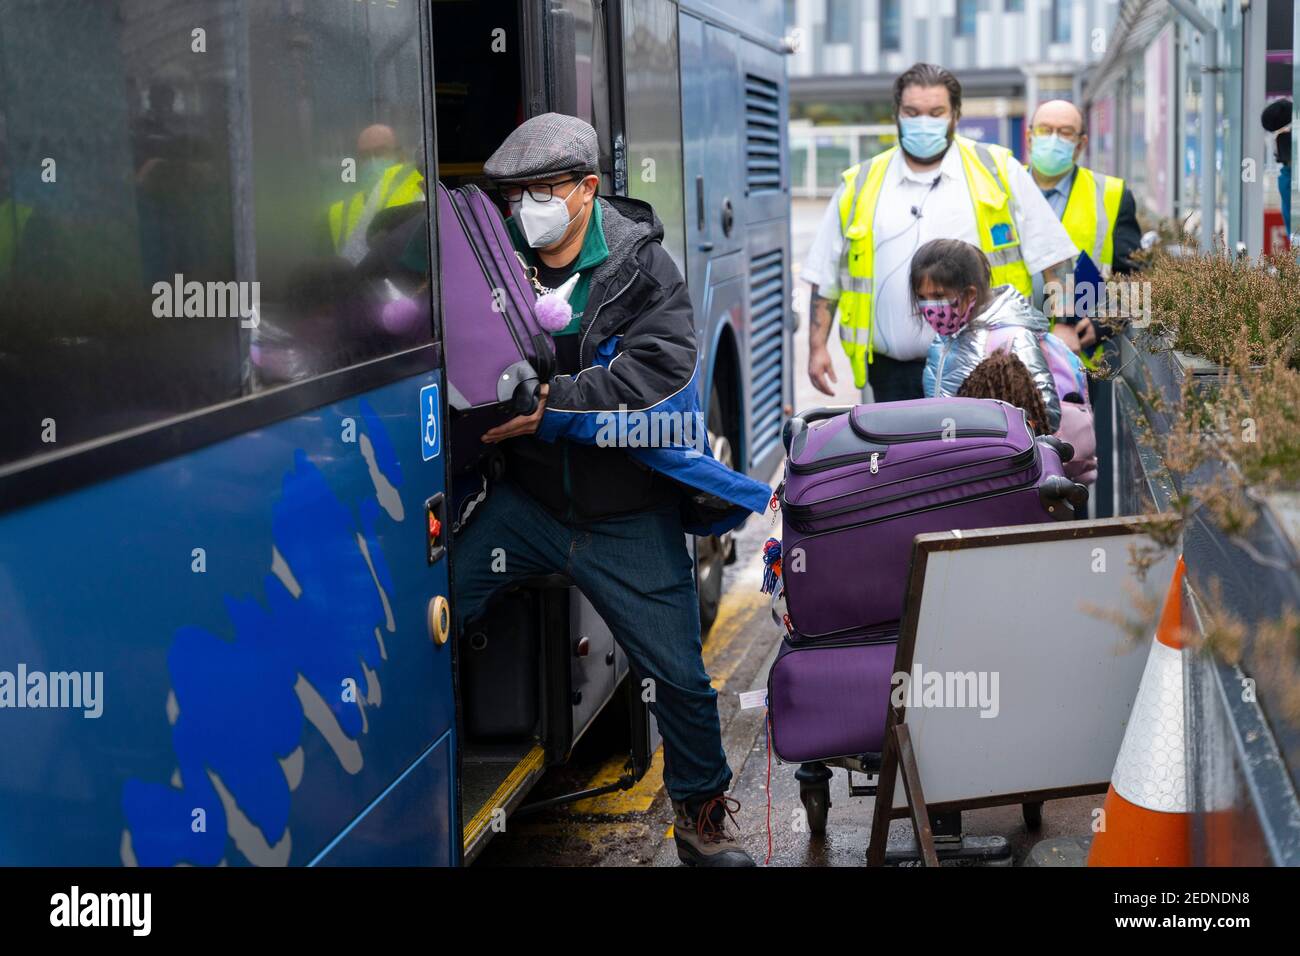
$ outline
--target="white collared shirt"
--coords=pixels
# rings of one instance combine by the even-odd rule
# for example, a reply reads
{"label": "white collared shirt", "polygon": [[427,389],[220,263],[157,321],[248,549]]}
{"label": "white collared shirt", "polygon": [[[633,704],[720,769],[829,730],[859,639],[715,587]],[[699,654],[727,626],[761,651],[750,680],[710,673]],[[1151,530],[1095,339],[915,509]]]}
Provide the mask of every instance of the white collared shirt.
{"label": "white collared shirt", "polygon": [[[937,171],[918,173],[909,168],[900,150],[893,156],[886,171],[874,217],[873,306],[874,351],[902,361],[924,358],[935,331],[911,311],[910,264],[916,250],[930,240],[942,238],[960,239],[980,246],[974,209],[959,150],[950,147]],[[1012,193],[1011,210],[1021,242],[1020,251],[1031,274],[1073,257],[1078,251],[1028,171],[1017,162],[1007,162],[1006,171]],[[839,273],[844,243],[837,210],[844,187],[842,182],[827,207],[801,271],[801,279],[817,286],[819,296],[833,300],[839,299]]]}

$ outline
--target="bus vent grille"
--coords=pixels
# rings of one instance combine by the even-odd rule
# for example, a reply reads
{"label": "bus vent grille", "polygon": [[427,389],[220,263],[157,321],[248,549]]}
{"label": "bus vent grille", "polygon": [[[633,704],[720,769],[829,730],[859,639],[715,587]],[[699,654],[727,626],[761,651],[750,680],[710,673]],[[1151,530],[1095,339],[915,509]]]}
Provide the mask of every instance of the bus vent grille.
{"label": "bus vent grille", "polygon": [[752,256],[750,264],[750,307],[751,311],[750,366],[752,389],[751,463],[758,461],[781,439],[785,350],[786,267],[782,248]]}
{"label": "bus vent grille", "polygon": [[746,143],[746,194],[775,191],[782,189],[782,161],[780,139],[780,98],[778,84],[753,74],[747,74],[745,80]]}

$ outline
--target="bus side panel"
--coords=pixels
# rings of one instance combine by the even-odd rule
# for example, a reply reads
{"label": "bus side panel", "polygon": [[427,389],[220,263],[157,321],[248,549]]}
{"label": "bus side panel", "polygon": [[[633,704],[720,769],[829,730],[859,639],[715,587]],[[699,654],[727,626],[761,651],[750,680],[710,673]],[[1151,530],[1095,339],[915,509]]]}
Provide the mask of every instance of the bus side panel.
{"label": "bus side panel", "polygon": [[451,799],[454,793],[455,755],[453,735],[450,730],[360,818],[315,862],[328,866],[366,866],[381,861],[385,866],[453,866],[458,848],[450,837],[449,823],[453,819]]}
{"label": "bus side panel", "polygon": [[[688,264],[692,297],[703,342],[716,342],[720,322],[731,324],[738,353],[739,381],[731,384],[740,410],[742,468],[762,480],[769,478],[783,455],[779,439],[785,408],[792,400],[788,174],[784,167],[786,98],[784,57],[751,41],[683,12],[680,17],[684,159],[686,172]],[[734,219],[730,234],[723,227],[723,209],[729,206]]]}
{"label": "bus side panel", "polygon": [[[0,518],[0,715],[5,743],[0,762],[0,864],[300,864],[310,862],[454,726],[450,649],[431,641],[427,610],[434,595],[448,592],[446,560],[427,565],[424,501],[444,488],[442,449],[427,459],[422,436],[437,438],[438,419],[422,414],[442,375],[429,372]],[[81,707],[40,708],[30,674],[82,674],[87,695]],[[25,708],[5,700],[5,674],[29,674]],[[437,840],[451,841],[451,795],[428,794],[447,808]]]}
{"label": "bus side panel", "polygon": [[746,446],[751,473],[767,478],[783,458],[780,436],[787,405],[793,404],[793,322],[790,240],[790,198],[787,137],[788,97],[785,56],[743,38],[739,39],[739,76],[736,81],[743,91],[745,106],[746,148],[742,161],[746,179],[743,205],[736,212],[743,231],[748,269],[749,325],[746,388],[747,425]]}

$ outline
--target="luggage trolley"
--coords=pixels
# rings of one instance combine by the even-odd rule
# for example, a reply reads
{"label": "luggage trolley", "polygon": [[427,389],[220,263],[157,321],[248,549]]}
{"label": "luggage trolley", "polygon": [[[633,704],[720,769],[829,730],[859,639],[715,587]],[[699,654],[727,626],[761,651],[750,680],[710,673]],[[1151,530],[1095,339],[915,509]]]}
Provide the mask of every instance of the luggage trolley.
{"label": "luggage trolley", "polygon": [[[772,614],[784,631],[783,644],[769,674],[768,693],[773,748],[781,759],[800,764],[795,773],[810,832],[820,836],[827,828],[833,767],[847,771],[850,796],[877,796],[895,650],[903,606],[911,542],[918,533],[1071,519],[1087,502],[1087,489],[1064,476],[1062,467],[1074,454],[1068,442],[1032,435],[1019,408],[991,399],[931,399],[864,406],[817,407],[790,418],[785,425],[786,473],[779,489],[785,547],[807,545],[825,567],[873,567],[881,584],[858,605],[836,594],[824,576],[794,589],[799,599],[792,611],[788,592],[794,549],[787,550],[781,584],[773,590]],[[939,859],[1006,863],[1011,853],[1005,837],[963,837],[960,811],[930,815]],[[1041,827],[1041,801],[1022,804],[1024,822],[1031,831]],[[886,862],[901,863],[920,856],[914,847],[887,850]],[[861,529],[873,524],[869,546]],[[936,420],[945,423],[943,436],[933,430]]]}

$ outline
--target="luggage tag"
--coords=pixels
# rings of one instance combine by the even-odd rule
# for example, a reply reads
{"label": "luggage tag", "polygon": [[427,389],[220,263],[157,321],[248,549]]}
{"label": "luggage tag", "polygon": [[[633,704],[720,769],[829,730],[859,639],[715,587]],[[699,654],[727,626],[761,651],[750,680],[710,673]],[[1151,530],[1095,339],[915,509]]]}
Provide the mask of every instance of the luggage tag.
{"label": "luggage tag", "polygon": [[766,707],[767,703],[767,691],[765,687],[759,689],[742,692],[738,694],[741,710],[755,709]]}

